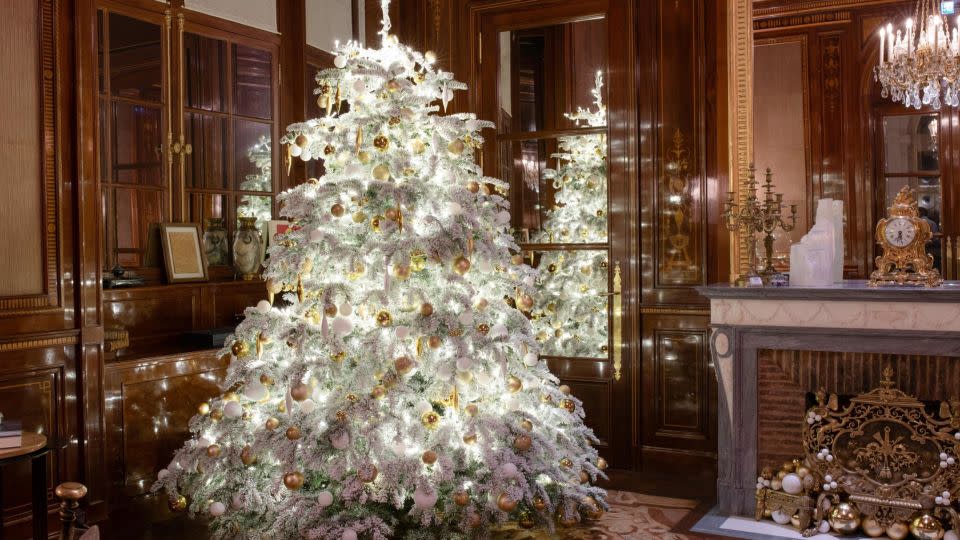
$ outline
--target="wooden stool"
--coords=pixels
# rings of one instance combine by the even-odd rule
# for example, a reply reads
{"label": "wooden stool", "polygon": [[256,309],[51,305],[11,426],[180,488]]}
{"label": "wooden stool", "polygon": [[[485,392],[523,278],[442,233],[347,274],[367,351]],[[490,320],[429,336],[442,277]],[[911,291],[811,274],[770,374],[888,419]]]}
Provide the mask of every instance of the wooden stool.
{"label": "wooden stool", "polygon": [[[46,540],[48,531],[47,520],[47,457],[49,453],[47,438],[43,435],[31,432],[23,432],[21,447],[0,450],[0,468],[8,464],[28,459],[31,461],[32,487],[32,512],[33,538]],[[4,526],[2,518],[2,490],[0,490],[0,539],[4,534]]]}

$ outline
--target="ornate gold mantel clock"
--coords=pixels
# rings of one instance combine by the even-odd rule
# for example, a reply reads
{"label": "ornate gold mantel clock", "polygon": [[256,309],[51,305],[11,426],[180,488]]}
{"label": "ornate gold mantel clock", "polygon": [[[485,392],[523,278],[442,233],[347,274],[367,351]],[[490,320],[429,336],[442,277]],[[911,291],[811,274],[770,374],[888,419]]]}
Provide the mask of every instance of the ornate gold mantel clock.
{"label": "ornate gold mantel clock", "polygon": [[875,259],[876,268],[871,275],[869,285],[874,287],[884,285],[922,285],[926,287],[940,286],[943,282],[939,272],[933,265],[933,257],[926,253],[925,246],[933,236],[929,223],[920,217],[913,191],[909,186],[905,186],[898,193],[892,206],[888,208],[888,215],[877,223],[875,235],[877,241],[881,246],[883,254]]}

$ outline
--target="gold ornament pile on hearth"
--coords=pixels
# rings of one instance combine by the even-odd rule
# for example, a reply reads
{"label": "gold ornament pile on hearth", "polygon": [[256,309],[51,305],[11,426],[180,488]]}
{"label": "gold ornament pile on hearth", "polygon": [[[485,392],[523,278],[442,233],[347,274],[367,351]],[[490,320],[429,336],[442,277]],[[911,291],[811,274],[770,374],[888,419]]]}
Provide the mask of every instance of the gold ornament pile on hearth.
{"label": "gold ornament pile on hearth", "polygon": [[767,466],[758,477],[756,497],[756,520],[767,516],[780,524],[792,524],[806,536],[833,531],[840,534],[851,534],[861,531],[870,537],[886,536],[894,540],[902,540],[911,535],[918,540],[958,540],[960,520],[953,497],[960,489],[960,402],[956,397],[936,407],[918,400],[895,388],[892,368],[883,369],[881,387],[853,398],[843,407],[837,395],[818,392],[816,405],[808,410],[803,432],[804,457],[785,464],[776,472]]}

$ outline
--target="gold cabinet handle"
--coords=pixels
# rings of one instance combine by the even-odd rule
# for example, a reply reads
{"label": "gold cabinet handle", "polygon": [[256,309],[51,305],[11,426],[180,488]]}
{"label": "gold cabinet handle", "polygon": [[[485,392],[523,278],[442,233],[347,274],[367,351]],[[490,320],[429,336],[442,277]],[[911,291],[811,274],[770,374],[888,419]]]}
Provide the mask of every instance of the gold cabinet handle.
{"label": "gold cabinet handle", "polygon": [[613,350],[614,380],[619,381],[621,377],[622,359],[622,284],[620,263],[616,262],[614,267],[613,284],[613,317],[612,328]]}

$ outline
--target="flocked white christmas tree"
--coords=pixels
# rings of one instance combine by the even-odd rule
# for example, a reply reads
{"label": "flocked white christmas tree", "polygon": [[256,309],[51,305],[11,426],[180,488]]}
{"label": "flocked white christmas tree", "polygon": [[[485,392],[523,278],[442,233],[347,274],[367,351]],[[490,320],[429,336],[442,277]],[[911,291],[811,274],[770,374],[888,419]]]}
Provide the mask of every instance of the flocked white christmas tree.
{"label": "flocked white christmas tree", "polygon": [[[536,284],[537,305],[532,315],[537,340],[542,343],[542,354],[553,355],[594,357],[606,355],[608,342],[607,327],[607,305],[608,275],[606,250],[544,251],[539,266],[541,272]],[[543,225],[533,237],[535,242],[560,243],[607,242],[607,181],[606,138],[604,133],[559,137],[559,152],[551,155],[558,161],[558,168],[544,170],[543,178],[553,182],[556,204],[545,212]],[[578,108],[577,112],[565,115],[579,126],[606,127],[606,110],[602,99],[603,77],[598,70],[592,92],[594,99],[594,109]]]}
{"label": "flocked white christmas tree", "polygon": [[335,68],[318,74],[318,93],[329,115],[290,127],[284,141],[293,157],[324,159],[326,175],[280,195],[282,212],[294,225],[273,245],[265,274],[270,299],[248,309],[224,351],[232,355],[222,395],[203,404],[189,425],[192,435],[153,486],[169,494],[171,507],[210,517],[214,537],[356,539],[408,538],[453,539],[483,537],[503,521],[550,528],[556,518],[568,524],[602,512],[604,491],[591,485],[605,465],[590,444],[596,440],[584,423],[581,403],[546,370],[528,318],[518,308],[532,310],[535,272],[521,262],[507,227],[509,216],[501,180],[482,176],[473,154],[483,141],[479,129],[493,127],[470,114],[438,115],[437,100],[445,107],[461,84],[433,66],[434,56],[410,50],[388,34],[387,0],[383,0],[382,48],[367,50],[352,42],[336,49]]}

